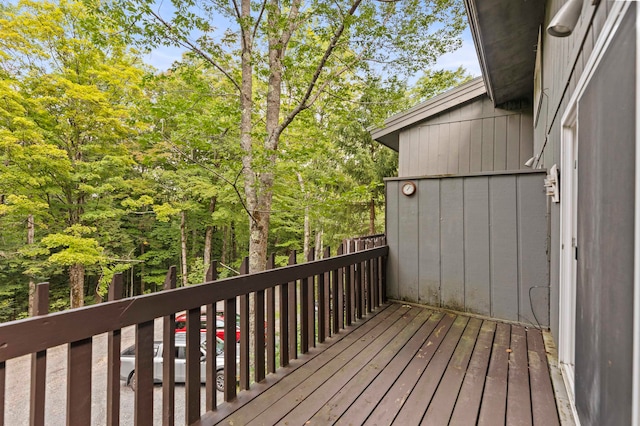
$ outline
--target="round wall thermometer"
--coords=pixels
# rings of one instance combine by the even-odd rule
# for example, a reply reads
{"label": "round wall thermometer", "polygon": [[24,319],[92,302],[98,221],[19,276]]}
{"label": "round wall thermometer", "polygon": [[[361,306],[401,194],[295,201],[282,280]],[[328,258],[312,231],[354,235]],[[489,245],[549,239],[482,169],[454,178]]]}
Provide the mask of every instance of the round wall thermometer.
{"label": "round wall thermometer", "polygon": [[416,191],[416,187],[415,183],[409,181],[402,183],[401,189],[402,193],[406,196],[412,196]]}

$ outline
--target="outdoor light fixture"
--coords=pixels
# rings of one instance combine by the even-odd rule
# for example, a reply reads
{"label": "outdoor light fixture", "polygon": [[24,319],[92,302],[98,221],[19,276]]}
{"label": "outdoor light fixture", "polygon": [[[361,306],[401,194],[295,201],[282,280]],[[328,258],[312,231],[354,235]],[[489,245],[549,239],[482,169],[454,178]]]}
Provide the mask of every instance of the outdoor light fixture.
{"label": "outdoor light fixture", "polygon": [[536,155],[527,160],[524,164],[527,167],[532,167],[533,163],[537,160],[538,156]]}
{"label": "outdoor light fixture", "polygon": [[555,15],[547,28],[547,32],[552,36],[557,37],[564,37],[568,36],[573,32],[581,13],[583,2],[583,0],[568,0]]}

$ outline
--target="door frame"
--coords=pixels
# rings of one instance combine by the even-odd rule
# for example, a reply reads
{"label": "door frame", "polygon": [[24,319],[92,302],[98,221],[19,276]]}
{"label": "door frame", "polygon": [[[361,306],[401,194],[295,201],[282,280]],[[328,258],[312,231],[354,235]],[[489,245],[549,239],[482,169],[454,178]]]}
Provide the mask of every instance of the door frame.
{"label": "door frame", "polygon": [[559,292],[559,321],[558,360],[574,417],[578,419],[575,404],[575,360],[576,306],[577,270],[574,247],[576,243],[577,211],[577,173],[572,172],[577,161],[577,131],[578,125],[577,102],[569,107],[563,118],[561,141],[561,167],[562,190],[560,208],[560,269]]}

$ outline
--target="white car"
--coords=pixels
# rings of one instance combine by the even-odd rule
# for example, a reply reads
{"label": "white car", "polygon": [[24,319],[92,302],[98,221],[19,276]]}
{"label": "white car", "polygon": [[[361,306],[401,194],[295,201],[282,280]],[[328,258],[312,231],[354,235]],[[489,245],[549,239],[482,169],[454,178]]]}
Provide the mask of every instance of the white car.
{"label": "white car", "polygon": [[[175,344],[175,383],[184,383],[186,379],[186,338],[185,333],[176,333]],[[134,390],[136,386],[135,371],[135,346],[131,346],[122,352],[120,357],[121,365],[120,371],[121,379]],[[224,391],[224,358],[223,353],[224,341],[216,336],[216,388],[220,391]],[[153,345],[153,378],[155,383],[161,383],[163,372],[163,351],[164,347],[162,341],[155,341]],[[201,335],[200,355],[201,363],[201,383],[205,383],[206,379],[206,343],[203,339],[205,335],[203,332]]]}

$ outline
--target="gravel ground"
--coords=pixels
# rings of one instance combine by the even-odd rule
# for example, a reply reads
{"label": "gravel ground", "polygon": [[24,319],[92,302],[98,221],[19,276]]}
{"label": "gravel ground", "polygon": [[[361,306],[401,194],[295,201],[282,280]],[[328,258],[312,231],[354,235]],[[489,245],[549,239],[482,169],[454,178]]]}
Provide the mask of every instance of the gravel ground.
{"label": "gravel ground", "polygon": [[[30,355],[6,362],[5,425],[17,426],[29,424],[30,360]],[[45,424],[54,426],[66,424],[66,390],[67,350],[66,345],[49,349],[47,355],[47,381],[45,415]],[[93,342],[92,407],[92,425],[106,425],[107,335],[95,336]],[[120,419],[121,425],[134,425],[134,392],[121,381],[121,398]],[[176,405],[176,424],[184,424],[184,385],[178,384],[175,391]],[[156,385],[154,392],[154,424],[161,424],[162,394],[162,386]],[[122,330],[122,349],[134,343],[134,326]],[[162,319],[157,319],[155,325],[155,339],[161,339],[162,331]],[[205,411],[204,393],[206,388],[202,385],[201,394],[201,412]],[[218,391],[217,402],[222,401],[222,393]]]}

